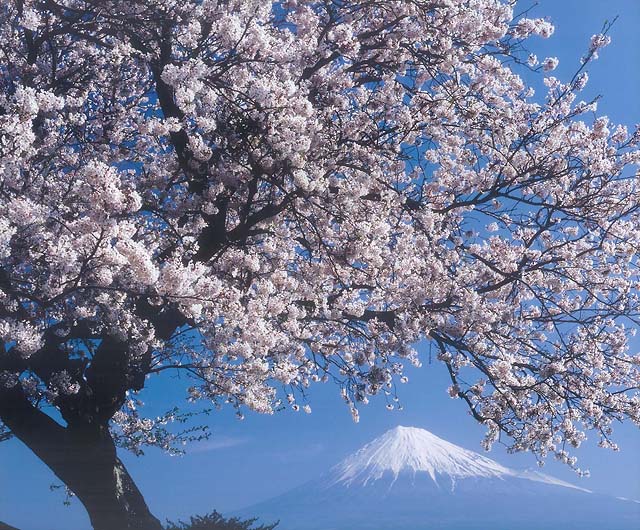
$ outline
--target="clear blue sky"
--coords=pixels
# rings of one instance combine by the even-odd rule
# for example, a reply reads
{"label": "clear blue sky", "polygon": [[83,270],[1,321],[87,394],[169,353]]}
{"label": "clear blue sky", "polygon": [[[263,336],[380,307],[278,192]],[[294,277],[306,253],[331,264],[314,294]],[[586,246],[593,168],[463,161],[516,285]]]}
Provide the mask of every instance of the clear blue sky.
{"label": "clear blue sky", "polygon": [[[354,424],[335,387],[327,385],[312,388],[310,394],[313,414],[284,412],[268,417],[250,414],[240,423],[230,409],[211,415],[209,422],[214,434],[209,442],[193,447],[186,457],[171,457],[151,450],[143,459],[124,454],[123,458],[147,499],[152,511],[162,519],[181,517],[213,510],[228,511],[268,498],[313,478],[366,442],[398,424],[421,427],[464,447],[479,451],[483,430],[467,415],[462,403],[449,399],[446,393],[447,377],[441,365],[428,363],[428,350],[424,347],[425,360],[423,368],[410,372],[410,383],[399,388],[404,411],[388,412],[380,400],[375,400],[361,411],[361,423]],[[621,15],[611,32],[613,43],[602,52],[600,60],[589,67],[590,81],[585,97],[603,94],[599,112],[608,114],[613,121],[627,124],[631,128],[640,120],[640,0],[540,0],[532,15],[552,17],[557,32],[547,42],[537,38],[530,47],[541,58],[552,54],[561,60],[556,76],[567,79],[576,68],[592,34],[598,32],[605,20]],[[56,479],[43,464],[16,440],[0,445],[0,519],[26,530],[85,530],[89,528],[87,516],[76,500],[71,507],[63,506],[64,494],[48,490]],[[617,453],[595,448],[595,440],[589,440],[577,453],[581,466],[591,469],[591,479],[578,479],[570,470],[550,460],[543,471],[599,492],[640,499],[640,430],[632,425],[621,425],[615,430],[622,449]],[[530,454],[509,455],[497,445],[489,456],[510,467],[535,467],[535,461]],[[145,399],[156,413],[167,409],[167,386],[153,381]],[[530,7],[533,0],[519,3]]]}

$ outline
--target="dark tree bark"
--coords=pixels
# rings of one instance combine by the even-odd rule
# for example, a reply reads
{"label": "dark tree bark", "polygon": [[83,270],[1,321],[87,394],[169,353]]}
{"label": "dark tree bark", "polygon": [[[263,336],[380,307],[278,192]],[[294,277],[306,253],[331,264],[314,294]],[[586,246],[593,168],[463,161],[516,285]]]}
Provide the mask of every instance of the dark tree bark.
{"label": "dark tree bark", "polygon": [[142,495],[117,455],[115,445],[106,424],[80,424],[63,427],[43,412],[32,405],[18,387],[0,395],[0,418],[11,430],[13,434],[30,448],[79,499],[87,510],[94,530],[162,530],[162,525],[151,513]]}

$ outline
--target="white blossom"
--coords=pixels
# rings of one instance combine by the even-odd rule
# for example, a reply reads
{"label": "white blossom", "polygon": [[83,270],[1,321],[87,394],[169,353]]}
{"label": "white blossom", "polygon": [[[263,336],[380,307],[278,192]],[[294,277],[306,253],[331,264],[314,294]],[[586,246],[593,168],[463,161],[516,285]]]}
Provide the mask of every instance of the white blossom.
{"label": "white blossom", "polygon": [[[548,93],[538,98],[513,64],[551,72],[559,63],[553,55],[539,61],[532,36],[550,37],[554,27],[547,19],[514,17],[512,1],[476,0],[358,2],[160,1],[143,4],[113,0],[107,14],[96,11],[98,3],[70,2],[82,13],[72,18],[41,3],[8,1],[0,12],[0,31],[7,67],[0,104],[0,390],[21,390],[31,403],[50,404],[80,422],[110,421],[119,442],[137,452],[146,444],[171,448],[165,425],[177,414],[148,419],[133,396],[159,373],[181,372],[186,399],[268,414],[283,408],[310,412],[306,388],[332,380],[355,422],[373,394],[384,394],[390,409],[397,409],[394,383],[408,381],[403,367],[424,363],[416,344],[426,341],[450,377],[441,385],[487,427],[487,448],[503,433],[513,450],[533,451],[541,460],[551,454],[575,468],[575,462],[561,445],[578,447],[588,430],[607,434],[614,419],[640,420],[640,360],[628,350],[640,303],[637,249],[640,245],[637,175],[639,134],[598,115],[596,103],[578,101],[588,77],[581,69],[572,82],[540,73]],[[590,62],[609,41],[607,35],[595,35],[584,58]],[[118,360],[117,384],[106,390],[104,367]]]}

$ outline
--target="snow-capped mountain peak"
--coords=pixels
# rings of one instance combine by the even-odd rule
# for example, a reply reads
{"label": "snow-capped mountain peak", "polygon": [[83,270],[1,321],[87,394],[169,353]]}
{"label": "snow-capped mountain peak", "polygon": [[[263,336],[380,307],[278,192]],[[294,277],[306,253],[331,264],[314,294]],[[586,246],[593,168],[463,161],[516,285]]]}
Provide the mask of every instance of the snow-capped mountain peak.
{"label": "snow-capped mountain peak", "polygon": [[259,516],[264,523],[280,519],[282,530],[411,530],[466,530],[470,528],[491,528],[495,530],[537,530],[599,528],[610,530],[636,530],[640,519],[640,504],[596,494],[536,471],[519,471],[509,468],[481,455],[446,441],[423,429],[406,427],[396,427],[367,444],[320,477],[237,514],[243,518]]}
{"label": "snow-capped mountain peak", "polygon": [[476,477],[500,477],[514,474],[511,470],[490,459],[446,441],[423,429],[399,426],[386,432],[337,465],[332,471],[335,481],[347,484],[358,483],[363,484],[380,479],[384,474],[391,473],[396,477],[403,472],[417,473],[426,472],[435,482],[437,476],[446,476],[454,479]]}

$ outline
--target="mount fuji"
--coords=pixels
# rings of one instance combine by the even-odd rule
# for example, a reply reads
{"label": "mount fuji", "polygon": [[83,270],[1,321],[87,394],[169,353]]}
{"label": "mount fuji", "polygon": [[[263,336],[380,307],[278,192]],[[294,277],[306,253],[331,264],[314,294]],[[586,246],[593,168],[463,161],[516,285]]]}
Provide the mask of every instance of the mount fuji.
{"label": "mount fuji", "polygon": [[272,499],[250,507],[237,514],[244,517],[257,516],[264,522],[281,521],[278,530],[586,530],[631,530],[640,528],[640,502],[599,495],[542,473],[510,469],[490,459],[446,441],[425,430],[411,427],[396,427],[362,447],[319,478]]}

